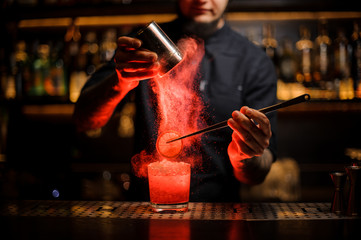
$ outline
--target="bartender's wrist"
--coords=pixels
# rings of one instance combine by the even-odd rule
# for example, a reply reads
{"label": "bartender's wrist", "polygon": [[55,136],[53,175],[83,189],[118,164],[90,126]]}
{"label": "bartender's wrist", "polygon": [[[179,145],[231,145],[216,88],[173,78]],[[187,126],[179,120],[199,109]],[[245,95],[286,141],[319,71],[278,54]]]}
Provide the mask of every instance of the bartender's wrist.
{"label": "bartender's wrist", "polygon": [[268,173],[270,169],[273,162],[273,155],[269,149],[265,149],[264,153],[260,156],[250,158],[242,159],[236,162],[235,162],[233,158],[232,165],[234,170],[234,174],[237,179],[242,182],[248,184],[257,184],[262,182]]}
{"label": "bartender's wrist", "polygon": [[264,169],[269,169],[271,165],[273,162],[273,156],[270,150],[266,148],[261,156],[256,156],[251,158],[247,158],[240,160],[238,164],[237,163],[237,168],[245,168],[256,167]]}
{"label": "bartender's wrist", "polygon": [[139,85],[139,81],[133,81],[122,78],[121,73],[120,71],[116,69],[116,74],[112,75],[110,80],[112,83],[112,88],[114,91],[121,92],[128,92],[133,89]]}

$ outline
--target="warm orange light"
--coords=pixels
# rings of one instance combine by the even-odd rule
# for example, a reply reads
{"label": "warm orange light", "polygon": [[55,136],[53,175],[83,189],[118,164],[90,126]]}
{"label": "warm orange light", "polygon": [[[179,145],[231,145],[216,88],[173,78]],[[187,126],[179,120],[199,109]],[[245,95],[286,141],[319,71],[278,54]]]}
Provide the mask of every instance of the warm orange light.
{"label": "warm orange light", "polygon": [[[149,240],[170,239],[175,238],[173,239],[182,240],[190,240],[191,238],[191,234],[190,221],[185,220],[177,221],[173,224],[168,221],[157,220],[155,221],[150,221],[149,226]],[[176,233],[176,238],[174,234],[174,233]]]}
{"label": "warm orange light", "polygon": [[172,20],[177,16],[174,14],[145,14],[141,15],[133,15],[111,16],[100,16],[84,17],[80,17],[76,18],[75,23],[75,25],[80,26],[97,26],[107,25],[130,24],[144,24],[152,21],[156,21],[159,23],[163,22],[167,22]]}
{"label": "warm orange light", "polygon": [[[246,21],[269,20],[304,20],[327,19],[352,19],[361,18],[361,12],[355,12],[349,11],[351,12],[230,12],[225,14],[228,21]],[[159,23],[163,22],[167,22],[175,18],[177,14],[142,14],[138,15],[107,16],[78,17],[74,19],[77,26],[100,26],[126,24],[143,24],[154,20]],[[49,18],[47,19],[25,19],[20,21],[18,27],[21,28],[44,27],[68,27],[72,22],[72,18]]]}
{"label": "warm orange light", "polygon": [[304,11],[306,12],[235,12],[227,13],[226,16],[227,20],[232,21],[246,21],[267,20],[304,20],[327,19],[344,19],[361,18],[361,12],[310,12]]}
{"label": "warm orange light", "polygon": [[19,28],[25,28],[44,27],[67,27],[72,24],[72,19],[70,18],[48,18],[46,19],[29,19],[21,20],[18,25]]}

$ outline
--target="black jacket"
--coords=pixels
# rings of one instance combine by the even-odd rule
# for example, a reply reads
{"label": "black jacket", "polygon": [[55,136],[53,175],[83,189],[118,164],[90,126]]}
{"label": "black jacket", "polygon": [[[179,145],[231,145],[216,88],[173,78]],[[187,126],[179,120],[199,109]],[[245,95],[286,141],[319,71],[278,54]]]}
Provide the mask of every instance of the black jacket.
{"label": "black jacket", "polygon": [[[238,110],[244,105],[257,109],[265,107],[276,103],[276,94],[277,80],[275,70],[272,62],[262,49],[252,43],[247,39],[233,30],[226,24],[222,28],[204,42],[205,46],[205,53],[200,66],[200,91],[207,106],[207,126],[231,118],[232,111]],[[228,127],[224,129],[205,134],[201,141],[199,151],[194,154],[202,154],[202,167],[192,170],[191,189],[190,201],[203,201],[207,202],[218,201],[239,201],[239,182],[234,178],[232,169],[227,152],[228,145],[231,141],[232,132]],[[152,92],[148,81],[141,81],[135,92],[135,100],[137,106],[135,144],[135,154],[145,149],[154,152],[157,133],[156,123],[156,114],[154,108],[149,107]],[[147,180],[134,178],[130,192],[134,192],[132,200],[148,200]],[[175,43],[183,36],[180,19],[174,21],[160,26]],[[85,87],[99,81],[114,71],[114,62],[110,62],[91,77]],[[273,113],[268,115],[271,122],[273,134],[270,143],[270,150],[276,156],[276,115]]]}

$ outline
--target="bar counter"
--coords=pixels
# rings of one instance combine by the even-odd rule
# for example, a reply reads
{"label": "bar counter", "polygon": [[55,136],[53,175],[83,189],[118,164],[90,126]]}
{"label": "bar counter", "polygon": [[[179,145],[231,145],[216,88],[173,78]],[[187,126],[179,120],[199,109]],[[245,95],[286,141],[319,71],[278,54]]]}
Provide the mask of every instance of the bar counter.
{"label": "bar counter", "polygon": [[361,217],[340,216],[330,213],[330,203],[306,203],[302,202],[290,203],[189,203],[189,211],[182,213],[153,213],[148,202],[96,201],[75,201],[23,200],[21,201],[5,201],[0,204],[0,222],[1,236],[5,236],[5,239],[152,239],[177,239],[181,240],[200,239],[290,239],[294,240],[299,239],[360,239],[360,235]]}

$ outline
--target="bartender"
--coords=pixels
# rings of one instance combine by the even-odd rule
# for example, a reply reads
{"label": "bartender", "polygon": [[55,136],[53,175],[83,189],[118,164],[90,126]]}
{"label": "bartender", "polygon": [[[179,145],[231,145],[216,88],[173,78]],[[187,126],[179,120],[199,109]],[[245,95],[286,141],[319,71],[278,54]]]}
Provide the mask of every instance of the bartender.
{"label": "bartender", "polygon": [[[204,163],[202,170],[192,175],[190,201],[219,202],[232,202],[240,200],[239,188],[241,184],[259,184],[265,179],[276,156],[275,135],[276,116],[273,114],[267,115],[255,110],[276,103],[276,73],[272,62],[262,50],[243,36],[231,29],[223,16],[228,4],[228,0],[177,0],[178,17],[174,21],[160,25],[163,30],[175,43],[180,39],[186,36],[190,36],[204,40],[205,54],[201,62],[200,69],[201,78],[199,86],[202,97],[206,102],[207,110],[213,118],[207,120],[210,125],[222,120],[228,119],[229,128],[208,133],[211,140],[201,146],[200,152]],[[78,130],[85,131],[103,127],[119,107],[127,101],[130,93],[135,91],[135,99],[137,107],[136,122],[136,146],[135,153],[140,153],[151,141],[151,137],[155,134],[152,125],[157,119],[148,119],[152,110],[146,107],[151,102],[148,96],[150,86],[147,81],[141,81],[154,77],[159,73],[160,65],[157,59],[157,54],[143,48],[140,40],[129,36],[118,37],[117,42],[118,46],[113,60],[94,73],[85,85],[75,107],[74,117]],[[131,183],[132,200],[147,200],[148,194],[146,187],[147,181],[135,178]]]}

